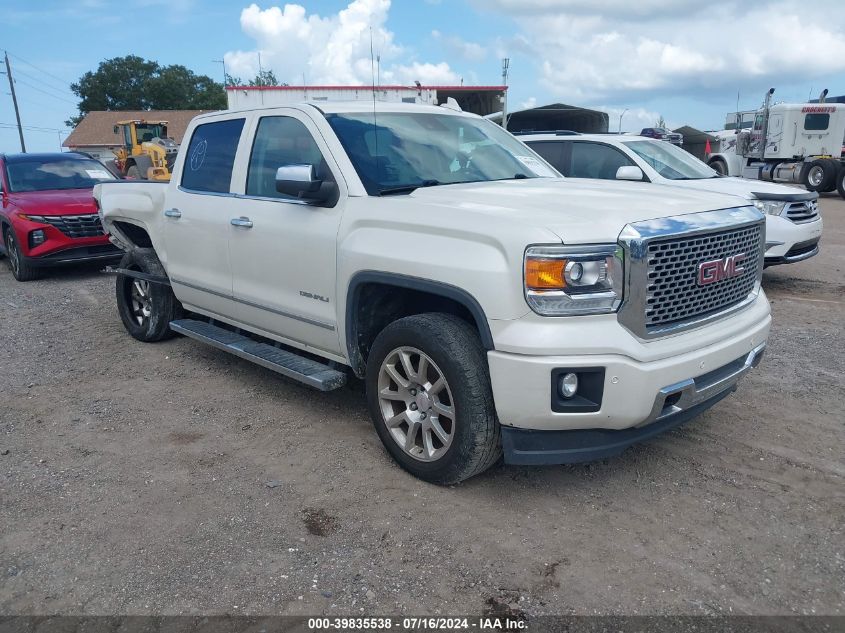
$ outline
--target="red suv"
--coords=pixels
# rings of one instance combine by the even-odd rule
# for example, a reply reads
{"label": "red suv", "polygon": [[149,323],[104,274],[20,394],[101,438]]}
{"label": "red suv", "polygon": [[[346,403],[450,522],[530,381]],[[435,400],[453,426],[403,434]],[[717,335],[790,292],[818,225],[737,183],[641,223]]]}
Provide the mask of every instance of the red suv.
{"label": "red suv", "polygon": [[0,210],[0,228],[3,237],[0,252],[6,255],[14,277],[19,281],[29,281],[39,277],[44,268],[86,261],[117,259],[122,253],[112,245],[104,233],[92,193],[93,186],[99,182],[116,179],[103,164],[85,155],[76,153],[34,153],[30,154],[0,154],[0,186],[2,190],[2,206]]}

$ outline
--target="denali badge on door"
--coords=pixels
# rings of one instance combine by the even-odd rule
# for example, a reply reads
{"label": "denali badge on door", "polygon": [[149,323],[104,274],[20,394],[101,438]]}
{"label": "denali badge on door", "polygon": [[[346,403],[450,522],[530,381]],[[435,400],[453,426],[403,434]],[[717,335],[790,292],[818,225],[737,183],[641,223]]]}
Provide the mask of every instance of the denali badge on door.
{"label": "denali badge on door", "polygon": [[745,252],[719,259],[700,263],[698,267],[697,284],[702,286],[717,282],[742,275],[746,271],[742,263],[746,258]]}

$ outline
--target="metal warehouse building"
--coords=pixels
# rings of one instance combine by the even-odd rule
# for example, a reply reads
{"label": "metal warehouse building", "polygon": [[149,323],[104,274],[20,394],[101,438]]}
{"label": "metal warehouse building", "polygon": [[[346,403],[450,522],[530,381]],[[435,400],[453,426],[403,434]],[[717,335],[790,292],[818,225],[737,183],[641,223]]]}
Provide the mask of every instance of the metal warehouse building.
{"label": "metal warehouse building", "polygon": [[[384,85],[374,87],[377,101],[393,102],[422,103],[436,105],[446,103],[447,99],[454,98],[463,110],[481,115],[487,115],[501,110],[507,86],[417,86]],[[373,99],[373,86],[226,86],[229,109],[284,105],[309,101],[352,101]]]}

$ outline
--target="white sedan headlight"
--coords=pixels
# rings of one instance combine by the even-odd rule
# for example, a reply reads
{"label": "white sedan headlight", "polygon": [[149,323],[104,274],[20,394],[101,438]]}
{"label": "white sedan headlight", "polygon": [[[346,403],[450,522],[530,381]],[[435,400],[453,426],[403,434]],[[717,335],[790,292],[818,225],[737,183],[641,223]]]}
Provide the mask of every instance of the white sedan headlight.
{"label": "white sedan headlight", "polygon": [[614,313],[621,303],[623,292],[623,258],[621,246],[612,245],[559,246],[536,246],[527,248],[525,256],[524,279],[526,301],[534,312],[546,316],[563,316]]}
{"label": "white sedan headlight", "polygon": [[786,201],[766,200],[754,200],[753,203],[756,208],[762,212],[769,215],[780,215],[786,205]]}

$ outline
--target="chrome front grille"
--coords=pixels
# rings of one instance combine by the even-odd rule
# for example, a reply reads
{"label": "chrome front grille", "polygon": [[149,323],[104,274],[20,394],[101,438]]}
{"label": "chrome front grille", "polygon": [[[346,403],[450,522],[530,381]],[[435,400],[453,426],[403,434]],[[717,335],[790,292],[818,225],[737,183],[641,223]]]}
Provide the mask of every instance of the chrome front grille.
{"label": "chrome front grille", "polygon": [[26,214],[33,221],[48,224],[58,229],[66,236],[72,238],[81,238],[96,237],[104,235],[104,231],[99,217],[97,213],[92,214],[55,216],[41,216]]}
{"label": "chrome front grille", "polygon": [[809,200],[807,201],[799,201],[787,203],[784,212],[785,216],[793,222],[797,224],[813,221],[818,217],[818,200]]}
{"label": "chrome front grille", "polygon": [[[759,257],[762,241],[762,226],[754,225],[739,229],[734,229],[679,238],[670,238],[654,240],[648,243],[647,284],[645,322],[647,328],[680,322],[723,310],[747,298],[754,289],[760,264]],[[744,272],[738,276],[701,286],[698,282],[698,267],[700,263],[722,259],[742,253],[746,255],[742,265]]]}
{"label": "chrome front grille", "polygon": [[[765,231],[765,216],[753,207],[747,206],[651,220],[627,225],[620,234],[619,241],[625,253],[625,293],[618,315],[620,323],[640,338],[651,339],[699,326],[720,318],[753,302],[759,291],[764,259]],[[727,259],[745,253],[745,258],[738,264],[739,274],[717,274],[718,281],[699,283],[699,266],[709,262],[712,266],[703,269],[712,271],[714,266],[723,272]]]}

